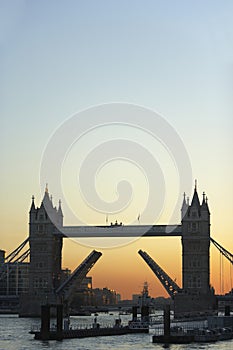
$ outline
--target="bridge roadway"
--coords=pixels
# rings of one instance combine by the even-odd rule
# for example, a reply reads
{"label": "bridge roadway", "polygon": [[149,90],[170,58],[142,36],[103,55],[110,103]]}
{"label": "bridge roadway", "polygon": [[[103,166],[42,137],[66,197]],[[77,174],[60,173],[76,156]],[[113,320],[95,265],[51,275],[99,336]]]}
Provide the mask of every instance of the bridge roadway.
{"label": "bridge roadway", "polygon": [[128,225],[114,224],[109,226],[64,226],[57,233],[62,233],[64,237],[69,237],[90,238],[97,237],[112,238],[117,237],[121,238],[134,237],[147,237],[160,236],[164,237],[177,236],[182,236],[181,225]]}

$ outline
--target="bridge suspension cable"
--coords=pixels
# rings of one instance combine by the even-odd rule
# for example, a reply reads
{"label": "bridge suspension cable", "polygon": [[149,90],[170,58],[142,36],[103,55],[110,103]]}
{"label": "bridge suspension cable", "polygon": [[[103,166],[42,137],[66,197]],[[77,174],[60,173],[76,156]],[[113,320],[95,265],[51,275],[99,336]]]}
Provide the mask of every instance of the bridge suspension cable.
{"label": "bridge suspension cable", "polygon": [[13,251],[5,258],[5,263],[8,263],[13,262],[14,258],[19,254],[28,242],[29,241],[29,237],[27,238]]}
{"label": "bridge suspension cable", "polygon": [[14,262],[15,263],[20,263],[24,261],[30,254],[30,248],[29,248],[19,256]]}
{"label": "bridge suspension cable", "polygon": [[210,236],[210,240],[220,252],[223,256],[224,256],[229,260],[232,265],[233,263],[233,254],[231,253],[223,247],[217,242],[212,238]]}
{"label": "bridge suspension cable", "polygon": [[9,275],[14,271],[15,271],[14,268],[18,263],[20,263],[24,262],[26,258],[30,255],[30,248],[23,252],[22,251],[28,242],[29,241],[29,237],[26,239],[15,249],[4,259],[4,264],[0,266],[0,280],[2,280],[5,278],[9,279]]}

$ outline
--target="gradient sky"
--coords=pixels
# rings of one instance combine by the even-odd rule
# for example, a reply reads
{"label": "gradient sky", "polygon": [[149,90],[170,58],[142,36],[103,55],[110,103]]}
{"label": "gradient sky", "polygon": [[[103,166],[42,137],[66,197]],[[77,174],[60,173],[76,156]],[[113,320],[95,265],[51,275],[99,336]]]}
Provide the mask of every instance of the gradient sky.
{"label": "gradient sky", "polygon": [[[39,179],[41,158],[48,140],[61,123],[75,113],[91,106],[112,102],[125,102],[144,106],[161,114],[179,134],[190,157],[194,178],[198,178],[198,190],[207,192],[211,214],[211,235],[227,249],[233,251],[232,226],[233,200],[233,166],[232,160],[233,138],[232,98],[233,50],[233,4],[231,0],[215,1],[211,0],[201,1],[129,1],[122,0],[114,1],[8,1],[0,0],[0,44],[1,134],[0,138],[1,174],[1,219],[0,248],[10,252],[28,236],[28,214],[32,193],[36,198],[36,204],[40,205],[41,197]],[[141,290],[144,281],[148,280],[152,296],[166,295],[149,269],[137,254],[138,249],[146,250],[174,278],[181,283],[181,248],[180,239],[156,239],[143,239],[122,248],[106,249],[103,256],[92,271],[94,286],[114,288],[127,298]],[[63,266],[73,268],[90,252],[90,248],[67,240],[64,245]],[[142,193],[145,186],[138,174],[134,179],[136,188],[134,208],[130,214],[137,215],[146,190]],[[219,255],[211,248],[211,281],[219,293]],[[96,182],[99,193],[111,200],[115,194],[115,187],[111,194],[111,185],[105,194],[102,184],[108,182],[109,178]],[[225,271],[226,276],[225,291],[230,289],[229,267],[226,263]],[[88,215],[89,224],[100,223],[106,219]],[[49,189],[57,203],[60,195],[49,182]],[[167,200],[177,195],[177,188],[167,191]],[[81,154],[86,151],[84,142],[75,150]],[[123,213],[116,217],[126,222],[129,214]],[[65,224],[69,225],[68,215],[64,212]],[[70,174],[67,166],[65,186]],[[171,177],[168,181],[169,189],[173,187]],[[69,186],[64,189],[67,193],[74,189]],[[167,223],[166,214],[160,220]],[[92,142],[98,139],[99,135],[92,137]],[[181,217],[177,212],[177,223]]]}

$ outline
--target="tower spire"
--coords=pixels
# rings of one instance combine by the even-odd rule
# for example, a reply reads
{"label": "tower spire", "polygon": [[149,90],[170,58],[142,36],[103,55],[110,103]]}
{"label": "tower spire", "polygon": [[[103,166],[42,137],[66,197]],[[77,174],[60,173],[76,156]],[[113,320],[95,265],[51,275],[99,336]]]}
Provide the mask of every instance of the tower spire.
{"label": "tower spire", "polygon": [[33,194],[32,196],[32,201],[31,205],[30,212],[34,210],[35,210],[35,205],[34,200],[35,198]]}
{"label": "tower spire", "polygon": [[45,199],[50,201],[49,193],[48,188],[48,183],[46,183],[44,196],[43,201],[45,200]]}
{"label": "tower spire", "polygon": [[52,207],[53,209],[52,198],[50,198],[48,188],[48,183],[46,183],[44,196],[42,201],[42,205],[46,208],[45,209],[47,212],[48,214],[48,212]]}
{"label": "tower spire", "polygon": [[192,199],[191,206],[195,205],[196,206],[199,208],[200,207],[200,203],[197,191],[197,180],[195,180],[195,184],[193,197]]}
{"label": "tower spire", "polygon": [[204,193],[203,191],[203,199],[202,203],[203,205],[206,201],[205,191]]}
{"label": "tower spire", "polygon": [[57,209],[61,209],[61,200],[59,198],[59,208]]}
{"label": "tower spire", "polygon": [[63,218],[63,214],[61,206],[61,200],[59,200],[58,212]]}
{"label": "tower spire", "polygon": [[206,195],[204,191],[203,194],[203,199],[201,209],[203,212],[206,211],[208,212],[209,215],[210,213],[208,205],[208,200]]}
{"label": "tower spire", "polygon": [[182,209],[187,207],[186,195],[184,191],[183,198]]}
{"label": "tower spire", "polygon": [[61,200],[59,200],[58,211],[57,209],[58,218],[58,222],[59,226],[63,226],[63,214],[61,206]]}
{"label": "tower spire", "polygon": [[186,213],[188,208],[188,204],[186,200],[186,195],[184,191],[183,197],[183,201],[181,210],[182,218],[184,217]]}

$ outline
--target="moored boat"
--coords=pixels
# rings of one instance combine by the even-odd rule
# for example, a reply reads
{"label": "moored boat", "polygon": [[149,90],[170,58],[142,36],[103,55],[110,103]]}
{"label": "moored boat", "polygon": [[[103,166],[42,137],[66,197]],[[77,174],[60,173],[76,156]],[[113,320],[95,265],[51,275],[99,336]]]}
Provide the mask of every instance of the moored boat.
{"label": "moored boat", "polygon": [[41,332],[40,330],[38,331],[33,331],[33,330],[29,333],[34,334],[36,340],[58,340],[74,338],[99,337],[97,336],[107,336],[122,335],[136,333],[144,333],[148,331],[143,328],[141,329],[137,328],[131,328],[127,326],[120,327],[116,327],[114,326],[112,327],[102,327],[79,329],[74,329],[62,330],[62,332],[59,332],[55,330],[49,330],[49,331],[46,335]]}

